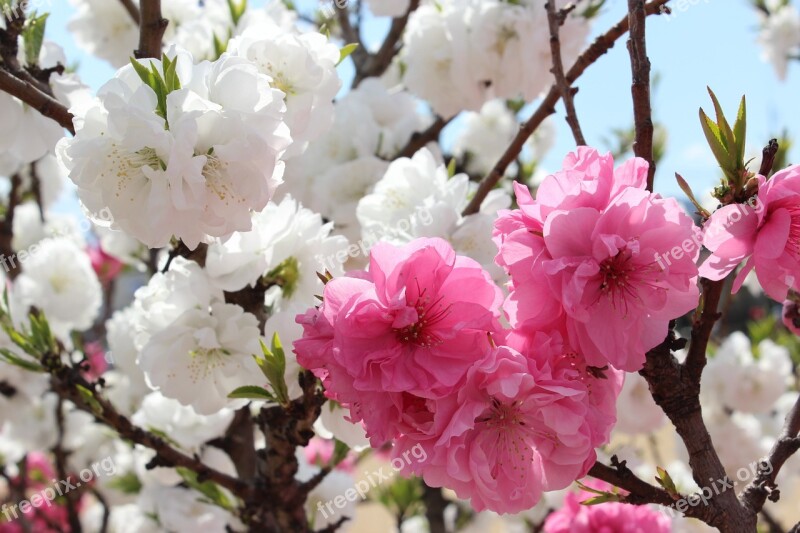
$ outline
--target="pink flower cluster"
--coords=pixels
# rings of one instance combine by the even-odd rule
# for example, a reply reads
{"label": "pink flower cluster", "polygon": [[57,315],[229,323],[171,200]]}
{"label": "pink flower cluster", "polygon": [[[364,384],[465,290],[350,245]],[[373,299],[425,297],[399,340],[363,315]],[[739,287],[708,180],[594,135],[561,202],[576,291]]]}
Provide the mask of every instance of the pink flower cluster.
{"label": "pink flower cluster", "polygon": [[734,290],[738,290],[747,274],[754,269],[759,282],[767,295],[779,302],[785,301],[789,290],[800,291],[800,164],[776,172],[768,181],[764,176],[757,176],[759,185],[756,203],[732,204],[715,211],[705,225],[703,243],[713,253],[700,268],[700,275],[713,280],[721,280],[732,272],[742,261],[746,261],[744,268],[738,273],[734,285]]}
{"label": "pink flower cluster", "polygon": [[[669,517],[650,507],[611,502],[598,505],[585,506],[580,503],[595,495],[590,493],[582,491],[578,493],[571,492],[566,495],[562,508],[550,514],[544,524],[544,533],[584,533],[607,532],[632,533],[669,533],[672,529],[672,522]],[[610,485],[597,481],[591,481],[586,484],[594,489],[608,491],[612,489]]]}
{"label": "pink flower cluster", "polygon": [[645,190],[648,165],[643,159],[633,158],[614,170],[614,158],[587,147],[582,147],[566,157],[561,171],[546,178],[538,189],[535,200],[524,185],[515,184],[518,209],[501,213],[495,225],[495,239],[500,251],[496,260],[511,275],[510,293],[504,307],[512,327],[520,335],[530,335],[540,331],[559,332],[590,366],[602,368],[609,365],[617,369],[632,372],[642,368],[646,352],[663,341],[667,335],[669,322],[695,308],[699,297],[697,261],[700,237],[691,219],[674,199],[666,199]]}
{"label": "pink flower cluster", "polygon": [[394,440],[393,454],[397,457],[418,445],[426,450],[425,460],[408,464],[405,472],[422,476],[429,485],[451,487],[461,498],[470,498],[476,510],[489,509],[499,512],[518,512],[534,506],[543,491],[561,489],[583,476],[595,461],[595,448],[606,442],[615,420],[615,403],[622,381],[621,373],[610,369],[604,374],[587,366],[583,358],[563,343],[559,331],[524,335],[502,330],[499,321],[502,293],[483,269],[474,260],[456,255],[448,243],[440,239],[420,239],[400,248],[382,242],[372,248],[368,270],[354,272],[326,283],[322,305],[296,317],[305,330],[302,338],[293,344],[299,363],[323,380],[327,396],[349,409],[352,422],[361,422],[374,448]]}

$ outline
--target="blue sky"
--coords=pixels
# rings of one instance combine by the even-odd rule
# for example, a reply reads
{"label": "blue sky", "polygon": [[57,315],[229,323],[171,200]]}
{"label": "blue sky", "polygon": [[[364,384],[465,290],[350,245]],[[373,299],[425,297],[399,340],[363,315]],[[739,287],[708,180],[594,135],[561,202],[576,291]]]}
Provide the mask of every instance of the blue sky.
{"label": "blue sky", "polygon": [[[665,194],[681,194],[675,183],[674,172],[682,173],[699,195],[714,185],[720,175],[707,147],[697,117],[699,107],[711,108],[705,86],[710,86],[718,96],[725,110],[734,113],[741,95],[746,95],[748,104],[748,147],[754,156],[769,139],[785,129],[800,138],[800,62],[791,65],[787,79],[781,83],[770,66],[760,60],[761,49],[756,43],[757,19],[747,0],[683,0],[670,2],[675,6],[672,17],[654,16],[648,19],[648,49],[653,71],[661,79],[653,96],[654,118],[665,125],[669,133],[666,156],[659,166],[656,177],[656,189]],[[603,139],[608,138],[612,129],[628,127],[632,122],[629,57],[623,39],[578,80],[577,109],[588,144],[604,149]],[[47,31],[49,37],[64,46],[69,62],[79,62],[79,71],[86,82],[95,89],[114,74],[106,63],[82,54],[65,28],[73,9],[66,0],[53,0]],[[556,145],[543,163],[544,168],[551,170],[558,168],[564,155],[575,147],[559,106],[556,120],[558,128]],[[627,4],[626,0],[608,0],[602,13],[593,24],[593,36],[603,32],[623,16]],[[367,46],[377,46],[388,26],[388,20],[367,18],[365,40]],[[300,0],[301,10],[314,5],[314,0]],[[790,161],[797,161],[798,148],[790,153]],[[349,77],[347,65],[342,65],[342,77]],[[263,2],[251,1],[255,6]]]}

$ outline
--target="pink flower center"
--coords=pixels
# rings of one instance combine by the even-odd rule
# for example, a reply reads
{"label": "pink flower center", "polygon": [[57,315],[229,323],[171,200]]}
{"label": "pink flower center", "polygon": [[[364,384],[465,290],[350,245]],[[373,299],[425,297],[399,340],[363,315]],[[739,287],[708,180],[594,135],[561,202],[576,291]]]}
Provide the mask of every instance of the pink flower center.
{"label": "pink flower center", "polygon": [[450,312],[452,306],[442,304],[443,296],[432,302],[429,297],[425,296],[425,290],[422,290],[419,294],[417,301],[412,305],[416,311],[418,318],[416,322],[403,328],[395,329],[395,332],[399,341],[405,344],[413,344],[420,347],[434,347],[440,345],[444,342],[441,337],[437,335],[435,325],[443,320]]}
{"label": "pink flower center", "polygon": [[800,260],[800,206],[792,206],[788,208],[791,220],[790,225],[789,234],[786,247],[796,259]]}
{"label": "pink flower center", "polygon": [[600,283],[598,297],[595,303],[604,296],[609,299],[615,309],[622,309],[627,316],[629,302],[640,300],[639,289],[645,287],[656,290],[664,290],[647,278],[658,271],[654,263],[643,265],[634,260],[634,254],[627,248],[620,251],[614,256],[606,259],[600,264],[599,279]]}
{"label": "pink flower center", "polygon": [[476,423],[481,424],[484,430],[492,432],[492,453],[496,455],[491,472],[492,478],[497,479],[501,473],[517,475],[524,480],[526,470],[524,465],[529,465],[533,457],[532,444],[534,436],[541,436],[553,439],[547,435],[542,435],[536,429],[526,422],[525,416],[520,412],[521,401],[515,401],[509,404],[492,397],[492,406],[476,419]]}

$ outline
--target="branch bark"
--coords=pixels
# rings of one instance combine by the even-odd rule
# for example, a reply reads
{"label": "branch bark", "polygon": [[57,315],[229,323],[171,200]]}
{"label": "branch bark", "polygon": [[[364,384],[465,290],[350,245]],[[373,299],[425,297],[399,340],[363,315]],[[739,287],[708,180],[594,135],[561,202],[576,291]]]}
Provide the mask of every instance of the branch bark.
{"label": "branch bark", "polygon": [[160,0],[142,0],[140,11],[140,33],[139,46],[135,53],[136,58],[160,58],[162,51],[162,39],[169,22],[162,16]]}
{"label": "branch bark", "polygon": [[[478,189],[470,202],[461,214],[465,216],[478,212],[482,202],[503,176],[508,166],[515,161],[528,138],[547,117],[555,112],[555,105],[560,97],[560,91],[556,85],[552,85],[534,113],[521,127],[514,139],[493,169],[481,182]],[[626,16],[606,32],[598,37],[578,58],[566,75],[567,83],[572,84],[593,63],[612,48],[618,39],[628,31],[629,20]],[[653,0],[645,5],[645,11],[647,15],[657,14],[661,12],[660,8],[670,0]]]}
{"label": "branch bark", "polygon": [[393,18],[389,31],[380,48],[375,54],[367,54],[363,65],[357,70],[353,85],[355,87],[367,77],[373,77],[382,75],[390,65],[393,58],[400,50],[400,39],[401,39],[411,13],[419,7],[420,0],[411,0],[409,7],[405,14],[399,17]]}
{"label": "branch bark", "polygon": [[742,506],[752,513],[760,513],[768,497],[772,501],[777,501],[780,495],[775,482],[777,476],[784,463],[795,453],[800,449],[800,397],[788,414],[781,434],[773,446],[766,460],[760,463],[758,473],[754,480],[748,485],[742,493],[740,499]]}
{"label": "branch bark", "polygon": [[38,111],[42,115],[55,121],[74,135],[75,131],[73,124],[73,116],[64,105],[59,102],[53,97],[44,92],[32,83],[21,79],[6,70],[0,68],[0,90],[1,90],[19,99]]}
{"label": "branch bark", "polygon": [[441,132],[453,118],[445,119],[441,117],[437,117],[433,123],[427,128],[420,132],[414,132],[405,147],[397,154],[396,158],[403,157],[410,157],[429,142],[437,140]]}
{"label": "branch bark", "polygon": [[653,192],[655,165],[653,158],[653,125],[650,98],[650,63],[646,50],[646,26],[645,19],[647,15],[645,0],[628,0],[630,35],[627,44],[631,61],[632,81],[631,89],[633,101],[635,133],[635,139],[633,145],[634,154],[646,160],[649,164],[647,184],[647,190]]}
{"label": "branch bark", "polygon": [[566,121],[572,131],[575,141],[578,146],[583,146],[587,144],[580,125],[574,104],[574,95],[577,89],[573,89],[567,81],[564,71],[563,62],[561,52],[559,34],[561,24],[564,19],[556,9],[554,0],[548,0],[545,6],[548,14],[548,20],[550,35],[550,43],[552,62],[552,67],[551,71],[555,78],[555,83],[559,90],[566,112]]}

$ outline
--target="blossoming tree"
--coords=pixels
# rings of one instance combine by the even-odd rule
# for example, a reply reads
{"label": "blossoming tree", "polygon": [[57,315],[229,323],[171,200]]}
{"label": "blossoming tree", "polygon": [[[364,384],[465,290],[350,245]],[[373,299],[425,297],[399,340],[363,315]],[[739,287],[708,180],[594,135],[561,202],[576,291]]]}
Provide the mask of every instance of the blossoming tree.
{"label": "blossoming tree", "polygon": [[[662,138],[651,110],[647,20],[670,14],[670,0],[628,0],[625,16],[587,42],[602,0],[386,0],[325,5],[313,12],[276,1],[249,7],[245,0],[74,0],[69,27],[78,46],[118,69],[96,92],[84,84],[46,32],[47,15],[27,0],[0,0],[0,174],[6,184],[0,233],[5,292],[0,310],[0,531],[256,531],[260,532],[375,531],[355,502],[377,501],[401,531],[520,530],[555,532],[624,531],[785,531],[798,521],[800,413],[796,366],[800,359],[800,167],[787,164],[784,140],[766,139],[758,166],[746,155],[746,101],[728,115],[710,90],[714,119],[701,110],[699,124],[723,177],[708,199],[697,198],[686,179],[676,175],[685,197],[668,199],[653,191]],[[615,155],[587,146],[575,102],[577,78],[627,35],[634,121],[626,146]],[[800,43],[798,12],[786,1],[754,3],[762,23],[760,42],[782,78]],[[559,100],[576,146],[557,171],[537,170],[549,145]],[[363,44],[363,12],[391,19],[383,43],[371,49]],[[83,217],[56,209],[64,182],[72,183]],[[343,61],[355,67],[353,76],[342,76]],[[734,313],[746,295],[744,319]]]}

